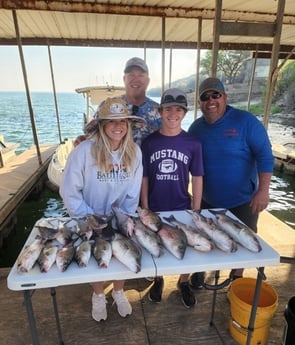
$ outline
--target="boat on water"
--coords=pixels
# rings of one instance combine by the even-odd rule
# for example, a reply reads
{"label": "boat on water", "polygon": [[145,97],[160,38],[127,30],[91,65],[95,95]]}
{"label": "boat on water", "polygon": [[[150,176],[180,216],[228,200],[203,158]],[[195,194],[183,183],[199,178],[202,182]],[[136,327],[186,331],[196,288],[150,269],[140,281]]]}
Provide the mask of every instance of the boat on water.
{"label": "boat on water", "polygon": [[86,111],[84,114],[84,122],[87,123],[92,119],[98,105],[104,100],[109,97],[113,97],[120,96],[124,93],[125,89],[123,86],[114,86],[107,83],[106,86],[91,86],[80,88],[75,89],[76,92],[83,95],[86,101]]}
{"label": "boat on water", "polygon": [[10,142],[5,142],[4,137],[4,136],[0,134],[0,168],[4,167],[7,163],[14,159],[16,156],[15,150],[19,147],[19,144],[18,143]]}
{"label": "boat on water", "polygon": [[[104,86],[90,86],[81,88],[77,88],[75,91],[80,94],[84,96],[86,102],[84,116],[84,124],[88,123],[92,119],[94,115],[98,105],[104,100],[109,97],[113,97],[120,96],[124,93],[125,88],[122,86],[114,86],[108,84]],[[61,183],[62,176],[68,156],[74,147],[74,142],[75,138],[70,139],[66,139],[60,143],[54,153],[50,162],[47,171],[48,181],[48,187],[53,190],[57,191]],[[83,130],[81,129],[81,135]]]}

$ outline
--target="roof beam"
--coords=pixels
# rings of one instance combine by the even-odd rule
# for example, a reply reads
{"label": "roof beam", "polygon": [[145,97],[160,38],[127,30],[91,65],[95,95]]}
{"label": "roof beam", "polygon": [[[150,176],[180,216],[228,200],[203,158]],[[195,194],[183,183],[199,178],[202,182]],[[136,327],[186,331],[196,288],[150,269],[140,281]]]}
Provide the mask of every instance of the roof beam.
{"label": "roof beam", "polygon": [[[100,13],[122,15],[150,16],[163,17],[194,18],[202,17],[203,20],[209,19],[213,20],[215,16],[215,8],[211,9],[207,9],[201,8],[193,9],[185,7],[143,6],[136,5],[124,6],[121,4],[116,5],[112,4],[95,2],[86,0],[82,1],[72,1],[40,0],[36,1],[30,0],[0,0],[0,8],[6,9],[25,10],[50,11],[70,12],[89,13]],[[254,12],[227,10],[229,9],[223,9],[221,16],[222,20],[240,22],[274,23],[276,19],[276,13],[271,14]],[[284,16],[283,23],[288,24],[295,25],[295,16],[285,14]]]}
{"label": "roof beam", "polygon": [[276,25],[274,24],[251,23],[247,23],[227,22],[221,22],[220,25],[220,34],[223,35],[234,35],[243,36],[266,37],[274,37],[276,30]]}
{"label": "roof beam", "polygon": [[[280,60],[285,59],[295,59],[295,53],[289,54],[291,53],[284,52],[286,53],[279,53],[278,59]],[[257,54],[257,58],[264,59],[270,59],[272,53],[270,52],[258,52]],[[253,59],[254,57],[255,53],[253,53],[252,56]]]}
{"label": "roof beam", "polygon": [[[118,40],[102,40],[98,39],[82,40],[84,39],[48,38],[24,37],[22,40],[22,46],[60,46],[103,47],[141,48],[145,47],[148,48],[161,48],[161,41],[140,41]],[[244,50],[255,51],[257,47],[260,52],[272,52],[272,44],[240,43],[233,43],[219,42],[219,49],[224,50]],[[168,49],[172,45],[174,49],[196,49],[197,42],[188,42],[166,41],[164,46]],[[0,38],[0,45],[5,45],[9,46],[17,44],[15,38],[8,39]],[[280,45],[280,52],[284,53],[288,53],[292,50],[293,46],[285,45]],[[212,49],[212,42],[200,42],[201,49]]]}

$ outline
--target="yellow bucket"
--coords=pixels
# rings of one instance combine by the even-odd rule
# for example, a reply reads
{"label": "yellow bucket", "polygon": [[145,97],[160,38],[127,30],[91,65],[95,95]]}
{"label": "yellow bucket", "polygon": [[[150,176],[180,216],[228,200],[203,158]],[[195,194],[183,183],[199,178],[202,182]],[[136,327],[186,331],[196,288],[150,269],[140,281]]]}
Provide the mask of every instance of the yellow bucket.
{"label": "yellow bucket", "polygon": [[[248,328],[256,284],[256,279],[248,278],[240,278],[233,281],[229,290],[228,296],[230,301],[230,307],[231,317],[229,323],[229,329],[232,336],[238,343],[242,345],[246,344],[248,332]],[[277,309],[278,305],[278,296],[275,290],[271,286],[266,283],[262,282],[258,304],[250,345],[265,345],[267,341],[271,320]]]}

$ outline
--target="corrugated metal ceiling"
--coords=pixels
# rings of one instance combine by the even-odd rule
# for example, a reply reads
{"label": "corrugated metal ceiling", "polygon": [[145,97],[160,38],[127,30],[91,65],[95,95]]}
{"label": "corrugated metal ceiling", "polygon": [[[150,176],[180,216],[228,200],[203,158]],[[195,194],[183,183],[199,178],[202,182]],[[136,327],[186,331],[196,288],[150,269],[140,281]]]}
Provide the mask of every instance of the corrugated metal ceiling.
{"label": "corrugated metal ceiling", "polygon": [[[165,40],[168,48],[171,44],[175,48],[195,48],[197,43],[199,19],[202,19],[202,41],[201,48],[211,48],[213,40],[213,30],[216,4],[216,0],[203,0],[199,1],[191,0],[178,1],[174,0],[103,0],[41,1],[23,0],[16,1],[0,0],[0,45],[7,45],[16,44],[16,36],[13,18],[12,10],[16,10],[20,34],[23,44],[38,45],[74,45],[78,46],[89,45],[98,46],[145,47],[160,47],[162,43],[163,19],[165,17]],[[278,4],[278,0],[250,0],[246,1],[234,0],[222,0],[222,6],[221,21],[233,23],[251,23],[253,28],[253,24],[275,24]],[[265,51],[271,51],[273,36],[259,36],[260,27],[256,30],[255,34],[249,30],[249,35],[241,35],[233,30],[229,35],[220,35],[220,46],[224,49],[245,49]],[[295,0],[286,0],[281,39],[281,51],[290,52],[295,45]],[[270,26],[267,30],[274,28]]]}

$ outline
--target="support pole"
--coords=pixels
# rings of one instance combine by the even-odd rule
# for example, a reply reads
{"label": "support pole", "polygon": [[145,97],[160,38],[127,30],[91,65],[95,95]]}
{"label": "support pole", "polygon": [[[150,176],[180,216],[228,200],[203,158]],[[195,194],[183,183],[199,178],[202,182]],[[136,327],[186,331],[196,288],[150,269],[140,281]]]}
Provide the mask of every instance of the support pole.
{"label": "support pole", "polygon": [[251,98],[253,87],[254,80],[255,76],[256,67],[257,63],[257,59],[258,53],[257,48],[256,48],[254,61],[252,67],[251,77],[250,81],[248,97],[247,109],[249,112],[250,106]]}
{"label": "support pole", "polygon": [[197,117],[198,105],[199,83],[199,78],[200,62],[201,48],[202,28],[202,19],[200,16],[198,19],[198,28],[197,47],[197,51],[196,66],[195,85],[194,105],[194,119],[198,118]]}
{"label": "support pole", "polygon": [[57,123],[58,129],[59,138],[59,142],[62,143],[61,129],[60,125],[60,121],[58,107],[56,93],[55,83],[53,69],[51,54],[50,47],[48,44],[48,52],[50,67],[51,75],[53,90],[55,106]]}
{"label": "support pole", "polygon": [[146,46],[146,42],[144,42],[144,61],[146,62],[147,57],[146,48],[147,50]]}
{"label": "support pole", "polygon": [[169,88],[171,88],[172,78],[172,42],[170,45],[170,54],[169,69]]}
{"label": "support pole", "polygon": [[34,142],[36,147],[37,154],[38,160],[40,166],[42,165],[42,161],[40,149],[38,139],[34,115],[30,93],[28,84],[27,75],[25,64],[24,57],[22,49],[22,44],[19,29],[17,17],[16,12],[16,10],[12,10],[12,14],[14,22],[15,29],[17,42],[18,46],[21,63],[23,74],[26,92],[27,99],[29,110],[32,129]]}
{"label": "support pole", "polygon": [[162,94],[163,94],[165,86],[165,17],[162,17]]}
{"label": "support pole", "polygon": [[213,33],[213,37],[212,56],[211,75],[212,77],[216,77],[217,73],[217,64],[219,47],[220,31],[221,14],[222,10],[222,0],[216,0],[216,2],[215,9],[216,7],[215,15]]}
{"label": "support pole", "polygon": [[265,105],[264,109],[263,122],[266,129],[268,128],[268,123],[269,115],[271,107],[273,91],[277,79],[278,71],[277,67],[279,54],[281,34],[284,15],[285,4],[285,0],[279,0],[278,3],[277,12],[276,25],[276,29],[273,41],[273,45],[271,57],[271,61],[270,65],[269,74],[267,82],[266,95]]}

